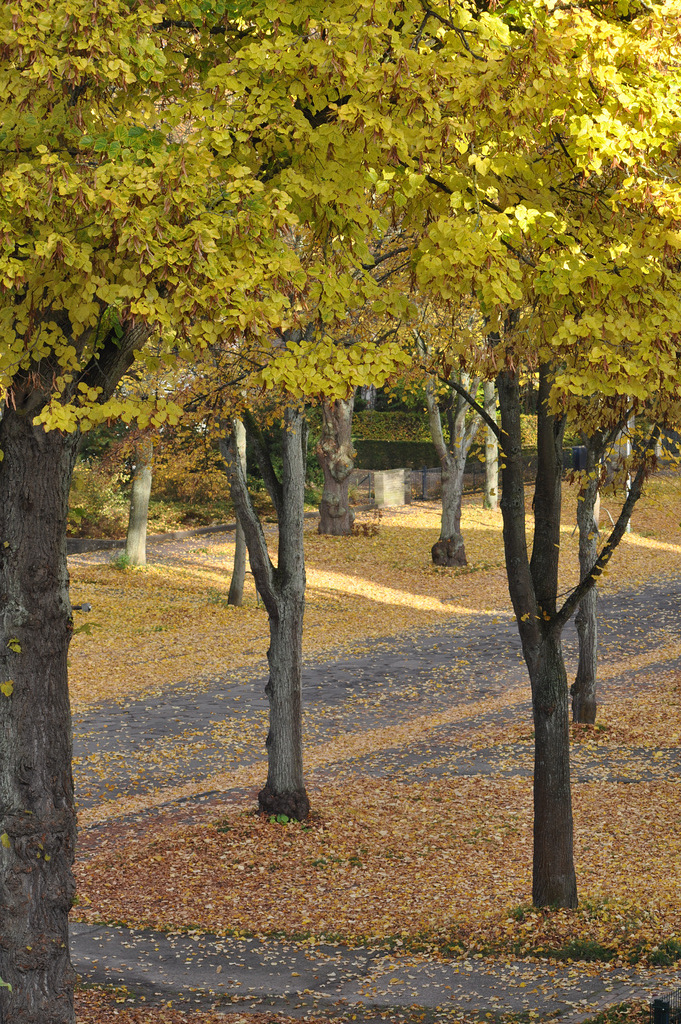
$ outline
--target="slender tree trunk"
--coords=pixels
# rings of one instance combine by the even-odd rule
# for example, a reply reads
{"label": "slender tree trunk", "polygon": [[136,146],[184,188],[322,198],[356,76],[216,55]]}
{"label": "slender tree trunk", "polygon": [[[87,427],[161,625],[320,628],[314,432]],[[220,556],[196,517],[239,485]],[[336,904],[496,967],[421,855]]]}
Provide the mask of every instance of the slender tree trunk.
{"label": "slender tree trunk", "polygon": [[152,482],[153,440],[145,436],[135,444],[134,451],[135,466],[134,466],[126,543],[126,554],[132,566],[146,566],[146,546],[148,511]]}
{"label": "slender tree trunk", "polygon": [[[576,677],[571,689],[573,722],[595,724],[598,703],[596,699],[598,638],[597,615],[597,590],[594,585],[584,596],[580,602],[575,618],[579,642],[579,659]],[[589,478],[577,501],[577,520],[579,531],[579,553],[580,579],[589,573],[597,558],[599,539],[599,478],[593,444],[587,444],[587,470]]]}
{"label": "slender tree trunk", "polygon": [[[433,443],[440,461],[442,473],[442,513],[440,537],[431,550],[433,563],[437,565],[462,566],[467,564],[465,546],[461,530],[461,509],[466,461],[469,450],[481,420],[477,415],[466,425],[467,404],[464,399],[451,397],[447,411],[450,437],[449,444],[445,443],[439,406],[432,382],[426,389],[428,416]],[[463,374],[461,384],[468,389],[471,381]]]}
{"label": "slender tree trunk", "polygon": [[[228,604],[238,607],[242,606],[246,567],[246,544],[244,532],[238,514],[236,517],[235,551],[232,575],[228,597]],[[245,479],[247,473],[246,450],[246,434],[244,425],[241,420],[235,419],[234,426],[236,452],[241,464]]]}
{"label": "slender tree trunk", "polygon": [[349,478],[353,470],[355,454],[351,440],[354,393],[347,400],[339,399],[332,402],[325,399],[322,404],[322,427],[320,439],[316,447],[316,454],[324,474],[324,487],[320,509],[319,533],[338,536],[351,535],[355,516],[348,499]]}
{"label": "slender tree trunk", "polygon": [[[495,511],[498,506],[498,452],[499,448],[497,436],[491,428],[487,425],[485,435],[485,483],[483,503],[483,507]],[[486,380],[483,385],[484,400],[483,404],[485,411],[496,422],[497,396],[495,382]]]}
{"label": "slender tree trunk", "polygon": [[75,891],[72,869],[76,834],[76,823],[71,766],[71,727],[67,672],[67,653],[72,630],[65,542],[70,481],[79,438],[32,426],[32,414],[6,405],[0,425],[0,542],[0,599],[2,623],[0,642],[0,931],[0,977],[13,987],[0,989],[1,1020],[13,1024],[70,1024],[74,1021],[73,986],[75,978],[68,949],[68,914]]}
{"label": "slender tree trunk", "polygon": [[277,479],[263,439],[250,417],[246,419],[247,430],[252,440],[262,475],[276,508],[279,530],[277,567],[271,562],[262,528],[249,497],[244,473],[237,455],[233,430],[221,443],[231,487],[232,500],[243,526],[255,581],[269,616],[270,644],[268,652],[269,678],[266,690],[270,707],[270,726],[267,739],[268,773],[266,784],[259,794],[259,807],[264,813],[285,815],[303,821],[309,813],[309,801],[304,783],[302,741],[302,638],[305,590],[304,537],[304,496],[307,432],[303,411],[293,406],[286,410],[282,433],[282,481]]}
{"label": "slender tree trunk", "polygon": [[535,527],[531,560],[528,556],[525,528],[523,466],[520,420],[520,394],[517,373],[505,370],[499,375],[498,385],[503,435],[502,493],[501,504],[507,573],[509,588],[531,682],[535,736],[533,894],[534,905],[577,906],[577,891],[573,857],[573,833],[569,757],[569,725],[567,679],[560,642],[561,625],[556,618],[561,494],[563,420],[549,414],[550,367],[541,366],[538,416],[538,465],[534,499]]}
{"label": "slender tree trunk", "polygon": [[533,903],[537,906],[577,907],[577,892],[573,853],[573,827],[570,774],[568,686],[559,632],[547,629],[532,660],[530,671],[535,735],[534,786]]}

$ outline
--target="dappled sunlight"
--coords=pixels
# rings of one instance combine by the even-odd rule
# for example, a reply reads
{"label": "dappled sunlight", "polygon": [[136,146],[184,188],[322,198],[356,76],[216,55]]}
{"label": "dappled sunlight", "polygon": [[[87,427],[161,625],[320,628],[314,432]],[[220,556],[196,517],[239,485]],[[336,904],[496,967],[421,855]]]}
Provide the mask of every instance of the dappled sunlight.
{"label": "dappled sunlight", "polygon": [[632,545],[653,550],[673,553],[681,559],[681,544],[674,544],[660,541],[647,537],[639,535],[632,531],[632,533],[627,535],[623,538],[623,542],[627,545]]}
{"label": "dappled sunlight", "polygon": [[327,588],[327,592],[355,595],[377,603],[398,606],[406,606],[415,610],[439,612],[445,616],[481,614],[493,616],[504,614],[500,609],[480,609],[468,606],[448,603],[449,599],[425,595],[368,582],[357,577],[335,572],[325,572],[308,570],[307,578],[309,591],[313,593],[317,585]]}
{"label": "dappled sunlight", "polygon": [[[92,632],[75,635],[70,650],[70,687],[74,706],[157,691],[170,685],[196,686],[243,671],[265,671],[269,631],[266,610],[257,600],[253,576],[247,572],[243,608],[227,606],[234,551],[234,540],[220,535],[214,542],[195,538],[154,547],[147,568],[119,571],[97,553],[70,559],[72,602],[91,602],[93,610],[87,617],[76,611],[75,626],[89,623]],[[327,537],[316,534],[316,522],[308,521],[305,537],[308,585],[304,632],[304,657],[309,658],[365,648],[379,639],[473,616],[499,617],[512,615],[504,564],[501,514],[482,510],[478,495],[464,502],[462,524],[469,564],[462,568],[434,567],[429,552],[439,533],[440,506],[421,503],[383,513],[377,536]],[[636,507],[634,532],[625,536],[598,588],[606,592],[681,572],[681,535],[676,499],[681,489],[677,477],[649,481],[646,499]],[[565,485],[562,519],[559,590],[563,597],[578,581],[578,534],[575,528],[576,486]],[[276,560],[277,528],[265,525],[272,558]],[[527,490],[527,527],[532,531],[531,490]],[[376,522],[372,511],[357,518],[365,522]]]}

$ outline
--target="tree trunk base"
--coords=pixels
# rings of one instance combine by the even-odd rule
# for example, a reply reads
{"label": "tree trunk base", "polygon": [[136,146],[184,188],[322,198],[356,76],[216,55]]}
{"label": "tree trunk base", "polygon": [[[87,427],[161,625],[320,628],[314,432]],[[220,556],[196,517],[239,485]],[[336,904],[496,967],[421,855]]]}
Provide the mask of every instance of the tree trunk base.
{"label": "tree trunk base", "polygon": [[347,506],[347,495],[345,505],[338,499],[332,499],[325,495],[320,506],[320,521],[317,532],[322,535],[339,536],[351,536],[353,531],[353,525],[355,518],[355,512]]}
{"label": "tree trunk base", "polygon": [[431,550],[432,560],[435,565],[444,566],[467,566],[467,561],[464,543],[462,537],[455,537],[442,538],[435,543]]}
{"label": "tree trunk base", "polygon": [[595,725],[597,713],[597,700],[586,698],[571,690],[572,700],[572,719],[574,723]]}
{"label": "tree trunk base", "polygon": [[259,810],[268,815],[284,815],[290,819],[304,821],[309,816],[310,804],[305,788],[300,792],[274,793],[267,784],[258,794]]}

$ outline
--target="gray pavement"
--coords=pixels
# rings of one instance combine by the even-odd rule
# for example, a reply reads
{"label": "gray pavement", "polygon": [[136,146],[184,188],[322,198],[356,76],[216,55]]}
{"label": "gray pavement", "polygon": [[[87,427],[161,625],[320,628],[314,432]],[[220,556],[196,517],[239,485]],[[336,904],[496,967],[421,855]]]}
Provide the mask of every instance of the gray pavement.
{"label": "gray pavement", "polygon": [[174,934],[75,924],[71,930],[72,952],[82,980],[92,983],[125,985],[134,997],[144,996],[145,1005],[172,1000],[174,1006],[215,1007],[227,1014],[268,1009],[300,1017],[323,1014],[366,1022],[385,1019],[454,1020],[460,1015],[534,1014],[540,1020],[554,1019],[573,1024],[588,1019],[604,1008],[630,999],[650,998],[670,985],[681,984],[681,971],[600,968],[596,971],[582,966],[471,959],[449,961],[366,948],[326,944],[305,944]]}
{"label": "gray pavement", "polygon": [[[471,725],[532,718],[526,672],[514,620],[479,616],[452,624],[429,628],[375,642],[365,654],[311,661],[304,666],[305,741],[307,746],[331,737],[406,722],[416,714],[472,706],[477,701],[527,687],[527,700],[506,712],[490,712],[485,720],[479,715],[440,727],[423,742],[355,760],[354,770],[383,776],[398,772],[471,775],[497,770],[502,759],[507,773],[526,774],[532,770],[525,747],[518,747],[516,764],[506,750],[470,751],[464,737]],[[148,793],[168,785],[177,786],[261,761],[265,755],[266,673],[264,664],[257,674],[231,673],[225,678],[194,687],[175,687],[159,697],[104,703],[74,716],[74,773],[79,807],[88,807],[124,795]],[[602,663],[656,651],[663,630],[677,629],[681,604],[681,581],[674,581],[600,599],[600,643]],[[580,781],[638,777],[652,779],[681,771],[679,751],[666,752],[661,761],[653,749],[641,748],[632,755],[637,762],[636,771],[606,752],[575,750],[575,777]],[[640,672],[624,670],[600,685],[599,701],[607,703],[609,693],[640,685]],[[565,658],[575,664],[577,647],[574,625],[569,623],[564,636]],[[344,761],[343,771],[353,767]]]}

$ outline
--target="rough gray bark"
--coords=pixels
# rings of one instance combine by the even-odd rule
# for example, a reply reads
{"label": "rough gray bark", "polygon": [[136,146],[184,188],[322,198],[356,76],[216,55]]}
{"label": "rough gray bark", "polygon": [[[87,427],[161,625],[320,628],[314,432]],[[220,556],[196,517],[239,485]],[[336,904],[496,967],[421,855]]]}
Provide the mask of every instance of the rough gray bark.
{"label": "rough gray bark", "polygon": [[562,622],[557,618],[558,566],[564,421],[548,414],[547,401],[550,389],[549,367],[540,368],[540,386],[538,414],[538,464],[534,502],[535,529],[531,559],[526,545],[522,447],[520,424],[520,394],[517,375],[507,370],[499,375],[498,386],[503,435],[502,492],[501,504],[508,583],[530,679],[535,729],[533,903],[538,906],[576,907],[577,890],[573,856],[573,831],[569,755],[568,687],[561,647]]}
{"label": "rough gray bark", "polygon": [[[498,485],[499,471],[498,454],[499,446],[496,434],[488,424],[485,429],[485,482],[483,502],[483,507],[495,511],[499,505]],[[483,386],[484,397],[483,404],[485,411],[492,420],[496,422],[497,395],[494,381],[484,381]]]}
{"label": "rough gray bark", "polygon": [[353,470],[355,453],[351,442],[352,422],[355,392],[347,400],[339,399],[332,402],[325,399],[322,404],[322,428],[320,438],[316,446],[316,454],[324,475],[324,486],[320,509],[319,534],[346,536],[351,534],[355,516],[348,499],[349,478]]}
{"label": "rough gray bark", "polygon": [[551,388],[551,367],[540,366],[537,415],[538,433],[538,462],[534,499],[534,535],[531,559],[527,552],[520,417],[521,405],[517,373],[505,369],[497,378],[502,431],[500,438],[503,453],[501,505],[508,584],[531,684],[535,732],[533,901],[537,906],[553,905],[573,908],[578,902],[573,856],[573,835],[569,756],[569,723],[567,679],[561,647],[561,631],[604,569],[622,537],[636,501],[640,496],[649,458],[653,455],[659,431],[656,426],[638,453],[639,466],[630,491],[607,542],[559,610],[557,606],[562,464],[563,420],[549,414],[547,402]]}
{"label": "rough gray bark", "polygon": [[2,608],[0,726],[0,976],[14,988],[0,993],[5,1020],[23,1024],[73,1021],[73,984],[76,978],[69,959],[67,918],[75,890],[72,872],[76,834],[71,767],[71,728],[66,659],[72,629],[68,590],[65,541],[69,486],[77,445],[77,435],[47,434],[19,411],[7,407],[0,424],[0,448],[5,455],[0,467],[0,596]]}
{"label": "rough gray bark", "polygon": [[[238,514],[236,517],[235,550],[232,576],[228,597],[228,604],[233,606],[240,607],[243,601],[243,595],[246,567],[246,544],[244,532]],[[247,469],[246,452],[246,434],[243,422],[238,419],[234,419],[234,430],[236,453],[241,465],[244,477],[246,478]]]}
{"label": "rough gray bark", "polygon": [[[597,589],[593,586],[581,600],[575,616],[575,621],[579,642],[579,657],[576,677],[571,689],[573,722],[595,724],[597,711],[596,689],[597,685],[598,630],[597,617]],[[579,554],[580,578],[584,578],[596,562],[599,539],[599,475],[597,462],[602,442],[600,436],[587,442],[587,467],[588,479],[578,499],[577,506],[577,520],[579,532]]]}
{"label": "rough gray bark", "polygon": [[268,766],[267,782],[258,797],[260,810],[268,814],[280,814],[303,821],[309,813],[309,802],[303,778],[302,723],[302,638],[305,590],[305,568],[303,548],[305,460],[307,430],[303,411],[295,405],[286,409],[282,431],[282,481],[277,479],[263,439],[251,417],[245,418],[247,432],[252,441],[262,475],[276,509],[278,522],[278,557],[276,568],[270,559],[262,527],[253,507],[237,451],[233,423],[220,445],[230,482],[233,503],[243,527],[254,577],[269,617],[270,645],[268,652],[269,674],[266,692],[269,701]]}
{"label": "rough gray bark", "polygon": [[[442,468],[442,512],[440,537],[432,549],[432,559],[435,565],[462,566],[467,564],[464,540],[461,533],[461,508],[466,460],[480,423],[480,417],[476,415],[466,423],[466,416],[470,406],[461,395],[451,396],[446,411],[449,428],[449,443],[445,443],[439,407],[433,382],[426,386],[427,409],[431,435]],[[462,372],[460,385],[467,391],[471,390],[470,378]],[[478,387],[475,381],[473,392]]]}
{"label": "rough gray bark", "polygon": [[[14,1024],[73,1024],[73,974],[68,947],[68,914],[74,891],[72,869],[76,830],[71,769],[71,730],[67,672],[67,654],[72,627],[66,560],[66,528],[70,482],[79,436],[46,431],[31,422],[49,397],[53,371],[47,360],[15,378],[0,424],[0,449],[5,454],[0,464],[0,664],[0,976],[12,989],[0,988],[0,1004],[5,1021]],[[96,358],[81,371],[77,381],[104,387],[102,399],[107,398],[148,336],[145,327],[105,341]]]}
{"label": "rough gray bark", "polygon": [[134,444],[134,465],[125,552],[132,566],[146,566],[146,546],[148,511],[152,482],[153,443],[151,438],[143,437]]}

